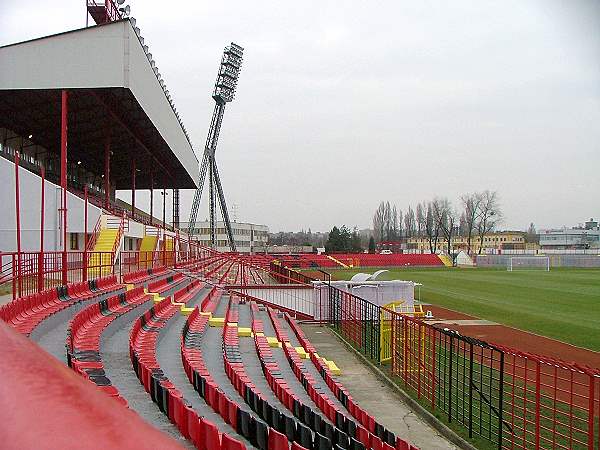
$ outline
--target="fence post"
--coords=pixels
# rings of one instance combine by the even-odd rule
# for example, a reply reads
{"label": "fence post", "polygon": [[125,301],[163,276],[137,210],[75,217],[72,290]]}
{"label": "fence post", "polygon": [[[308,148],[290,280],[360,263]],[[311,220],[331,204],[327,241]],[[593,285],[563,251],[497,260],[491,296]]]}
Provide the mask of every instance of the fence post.
{"label": "fence post", "polygon": [[502,450],[503,426],[503,404],[504,382],[504,351],[501,351],[500,356],[500,364],[499,387],[499,405],[498,412],[499,410],[498,418],[499,416],[498,433],[498,449]]}
{"label": "fence post", "polygon": [[430,338],[430,343],[432,351],[432,362],[431,366],[432,380],[432,384],[431,388],[432,396],[431,402],[432,410],[435,414],[436,400],[436,330],[432,327],[428,327],[430,336],[433,335],[433,339]]}
{"label": "fence post", "polygon": [[468,424],[469,438],[472,438],[473,430],[472,424],[473,402],[473,345],[474,344],[470,343],[469,356],[469,422]]}
{"label": "fence post", "polygon": [[449,372],[448,395],[448,422],[451,423],[452,421],[452,381],[453,359],[453,336],[451,333],[450,338],[449,364]]}
{"label": "fence post", "polygon": [[593,373],[588,373],[589,378],[589,382],[588,417],[588,450],[594,450],[594,440],[595,436],[594,429],[594,422],[595,386],[595,382]]}
{"label": "fence post", "polygon": [[536,404],[535,405],[535,449],[540,449],[540,416],[541,384],[541,364],[540,360],[536,360],[536,377],[535,384],[536,382],[535,400]]}

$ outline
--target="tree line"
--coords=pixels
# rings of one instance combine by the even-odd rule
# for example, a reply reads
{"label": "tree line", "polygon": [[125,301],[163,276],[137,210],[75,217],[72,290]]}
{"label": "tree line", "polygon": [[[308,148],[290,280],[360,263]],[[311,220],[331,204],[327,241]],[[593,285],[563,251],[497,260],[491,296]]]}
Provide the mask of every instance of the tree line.
{"label": "tree line", "polygon": [[[502,212],[500,207],[499,196],[496,191],[485,191],[461,195],[455,206],[447,197],[436,197],[432,200],[417,203],[414,208],[410,204],[405,213],[387,201],[381,202],[373,216],[373,226],[374,240],[378,242],[387,241],[398,241],[409,238],[427,238],[431,254],[440,250],[445,250],[447,254],[452,255],[452,241],[456,236],[466,237],[467,243],[467,252],[471,255],[474,242],[483,242],[484,235],[494,230],[502,219]],[[441,248],[443,242],[447,248]],[[482,251],[481,244],[478,252]]]}
{"label": "tree line", "polygon": [[350,253],[356,253],[362,251],[361,239],[357,227],[351,230],[343,224],[341,227],[334,226],[329,233],[327,241],[325,243],[325,248],[327,253],[335,252]]}

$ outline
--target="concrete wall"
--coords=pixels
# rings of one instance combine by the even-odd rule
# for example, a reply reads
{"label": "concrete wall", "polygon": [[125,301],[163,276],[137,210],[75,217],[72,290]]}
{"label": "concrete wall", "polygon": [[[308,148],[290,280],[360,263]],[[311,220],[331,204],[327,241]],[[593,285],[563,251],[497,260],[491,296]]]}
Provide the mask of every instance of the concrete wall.
{"label": "concrete wall", "polygon": [[[20,185],[21,224],[21,250],[26,251],[39,251],[40,239],[41,177],[20,167],[19,171]],[[0,157],[0,179],[2,183],[0,190],[0,202],[2,209],[0,216],[0,251],[8,252],[16,250],[15,179],[14,163]],[[46,180],[45,187],[44,243],[45,251],[62,250],[62,225],[59,214],[60,200],[60,187]],[[75,195],[68,193],[67,201],[68,219],[67,232],[84,233],[84,201]],[[100,209],[90,204],[88,208],[88,232],[92,232],[101,213]],[[83,248],[82,240],[79,249]]]}

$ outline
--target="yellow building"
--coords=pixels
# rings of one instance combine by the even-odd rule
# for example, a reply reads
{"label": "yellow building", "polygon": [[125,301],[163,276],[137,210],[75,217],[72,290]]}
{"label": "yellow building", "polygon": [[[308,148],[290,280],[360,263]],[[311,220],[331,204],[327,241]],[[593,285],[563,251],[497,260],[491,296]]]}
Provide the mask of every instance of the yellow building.
{"label": "yellow building", "polygon": [[[492,250],[516,250],[531,249],[531,244],[526,243],[526,233],[521,231],[501,231],[488,233],[483,236],[483,240],[480,239],[479,235],[473,235],[471,239],[471,253],[478,253],[481,246],[484,253],[487,249]],[[415,237],[407,239],[407,249],[428,252],[430,249],[428,237]],[[456,236],[452,238],[452,251],[457,252],[463,250],[468,251],[468,239],[464,236]],[[437,250],[442,251],[447,251],[447,241],[442,235],[438,239]]]}

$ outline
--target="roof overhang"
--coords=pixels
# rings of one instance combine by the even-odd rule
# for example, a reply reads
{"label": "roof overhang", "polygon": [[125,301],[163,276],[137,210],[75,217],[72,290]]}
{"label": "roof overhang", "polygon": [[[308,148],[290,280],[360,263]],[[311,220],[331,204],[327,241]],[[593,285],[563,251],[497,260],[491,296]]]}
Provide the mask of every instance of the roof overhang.
{"label": "roof overhang", "polygon": [[31,140],[56,156],[60,155],[61,90],[69,90],[68,156],[70,161],[80,161],[88,171],[100,174],[104,172],[104,151],[106,142],[110,138],[111,160],[111,181],[115,182],[117,189],[131,189],[132,160],[137,165],[136,188],[149,188],[152,173],[155,187],[196,188],[198,162],[188,138],[152,68],[141,43],[128,19],[10,45],[0,48],[0,123],[0,127],[8,128],[25,137],[33,135]]}

